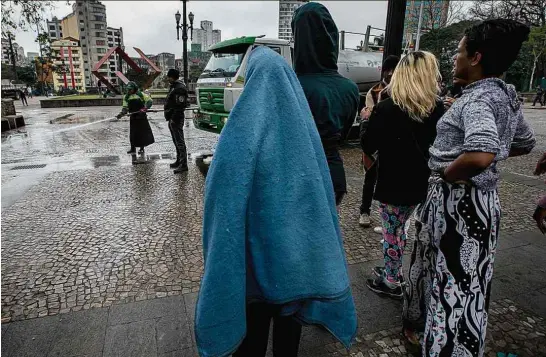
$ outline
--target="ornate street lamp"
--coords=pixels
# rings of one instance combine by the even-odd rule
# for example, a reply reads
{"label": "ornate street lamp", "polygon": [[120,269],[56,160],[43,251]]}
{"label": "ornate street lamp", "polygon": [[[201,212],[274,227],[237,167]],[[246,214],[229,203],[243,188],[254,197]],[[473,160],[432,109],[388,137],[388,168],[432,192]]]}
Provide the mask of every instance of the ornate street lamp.
{"label": "ornate street lamp", "polygon": [[[182,29],[183,51],[183,68],[184,83],[188,86],[188,66],[187,43],[188,37],[187,30],[191,31],[190,36],[191,40],[193,40],[193,25],[194,15],[191,11],[187,17],[186,12],[186,4],[187,0],[181,0],[183,3],[183,14],[181,15],[178,10],[175,15],[177,35],[177,40],[180,40],[179,30]],[[188,27],[187,20],[189,17],[190,24]],[[179,24],[182,17],[182,25]]]}

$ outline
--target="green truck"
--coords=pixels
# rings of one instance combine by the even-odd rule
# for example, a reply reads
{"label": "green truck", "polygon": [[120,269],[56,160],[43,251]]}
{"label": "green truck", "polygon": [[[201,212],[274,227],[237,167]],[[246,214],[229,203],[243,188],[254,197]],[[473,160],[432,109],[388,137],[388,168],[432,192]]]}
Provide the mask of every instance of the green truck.
{"label": "green truck", "polygon": [[[241,37],[220,42],[208,48],[213,53],[197,82],[196,93],[198,108],[193,111],[193,121],[196,128],[217,133],[221,131],[226,122],[230,112],[242,92],[244,85],[244,76],[250,51],[257,46],[263,45],[269,47],[285,58],[288,63],[292,66],[292,56],[293,48],[290,40],[268,39],[261,36],[252,36],[248,37]],[[343,50],[339,52],[338,69],[340,74],[354,81],[358,85],[359,90],[363,93],[380,80],[382,52],[368,52]]]}

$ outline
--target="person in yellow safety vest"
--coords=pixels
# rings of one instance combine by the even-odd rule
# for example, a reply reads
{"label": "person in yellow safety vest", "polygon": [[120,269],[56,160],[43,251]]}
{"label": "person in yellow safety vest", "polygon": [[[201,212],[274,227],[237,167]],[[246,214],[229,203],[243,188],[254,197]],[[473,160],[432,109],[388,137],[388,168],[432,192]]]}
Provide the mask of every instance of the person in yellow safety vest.
{"label": "person in yellow safety vest", "polygon": [[130,113],[130,128],[129,132],[131,148],[127,153],[132,154],[136,154],[136,147],[140,147],[139,154],[144,154],[144,147],[145,147],[154,143],[154,136],[147,118],[146,111],[152,107],[152,99],[140,90],[135,82],[131,81],[127,83],[127,93],[123,98],[122,110],[117,116],[118,119],[127,114]]}

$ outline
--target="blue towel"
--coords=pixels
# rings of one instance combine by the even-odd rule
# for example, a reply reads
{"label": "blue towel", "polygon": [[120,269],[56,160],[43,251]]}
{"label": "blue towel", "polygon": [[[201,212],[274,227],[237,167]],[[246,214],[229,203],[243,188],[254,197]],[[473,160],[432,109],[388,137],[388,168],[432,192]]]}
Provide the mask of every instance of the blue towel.
{"label": "blue towel", "polygon": [[222,132],[206,179],[203,236],[205,267],[196,309],[195,332],[199,355],[206,357],[226,356],[234,352],[246,335],[245,305],[249,302],[258,301],[283,305],[282,315],[293,315],[302,322],[322,325],[349,348],[356,331],[356,314],[350,286],[334,197],[333,187],[321,141],[305,96],[296,76],[285,60],[271,49],[260,47],[251,52],[246,75],[245,88],[232,111]]}

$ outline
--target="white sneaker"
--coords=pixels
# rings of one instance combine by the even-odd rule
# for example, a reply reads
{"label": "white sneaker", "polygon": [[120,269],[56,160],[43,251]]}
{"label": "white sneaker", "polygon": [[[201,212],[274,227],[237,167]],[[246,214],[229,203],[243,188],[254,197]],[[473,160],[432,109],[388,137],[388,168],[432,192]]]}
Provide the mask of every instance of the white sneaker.
{"label": "white sneaker", "polygon": [[365,214],[361,214],[359,220],[359,225],[363,227],[370,227],[371,223],[371,222],[369,214],[363,213]]}
{"label": "white sneaker", "polygon": [[374,227],[374,232],[378,234],[382,234],[381,235],[383,234],[382,227]]}

